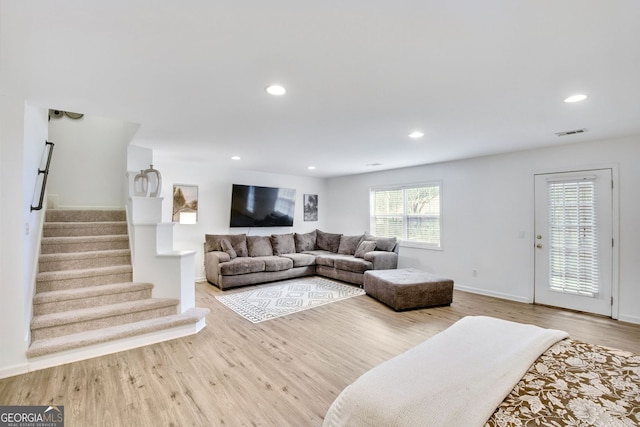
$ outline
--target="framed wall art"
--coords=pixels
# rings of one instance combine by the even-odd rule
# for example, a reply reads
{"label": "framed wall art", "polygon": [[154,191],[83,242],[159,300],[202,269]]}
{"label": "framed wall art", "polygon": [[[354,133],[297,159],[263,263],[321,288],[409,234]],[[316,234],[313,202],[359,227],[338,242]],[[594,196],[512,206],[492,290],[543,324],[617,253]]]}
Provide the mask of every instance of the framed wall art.
{"label": "framed wall art", "polygon": [[304,221],[318,221],[318,195],[312,194],[304,194],[303,205],[304,203]]}
{"label": "framed wall art", "polygon": [[197,224],[198,200],[198,186],[194,185],[174,184],[173,187],[173,200],[172,221],[181,223],[182,224]]}

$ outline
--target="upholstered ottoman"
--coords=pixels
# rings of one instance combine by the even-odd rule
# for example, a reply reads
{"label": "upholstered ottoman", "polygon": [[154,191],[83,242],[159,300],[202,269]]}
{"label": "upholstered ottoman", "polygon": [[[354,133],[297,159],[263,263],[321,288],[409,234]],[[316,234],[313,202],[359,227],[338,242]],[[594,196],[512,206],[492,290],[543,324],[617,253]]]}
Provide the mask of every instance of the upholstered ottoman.
{"label": "upholstered ottoman", "polygon": [[364,282],[363,286],[366,294],[391,307],[397,311],[419,308],[447,305],[452,304],[453,294],[453,280],[443,278],[427,272],[412,268],[379,270],[369,270],[364,273]]}

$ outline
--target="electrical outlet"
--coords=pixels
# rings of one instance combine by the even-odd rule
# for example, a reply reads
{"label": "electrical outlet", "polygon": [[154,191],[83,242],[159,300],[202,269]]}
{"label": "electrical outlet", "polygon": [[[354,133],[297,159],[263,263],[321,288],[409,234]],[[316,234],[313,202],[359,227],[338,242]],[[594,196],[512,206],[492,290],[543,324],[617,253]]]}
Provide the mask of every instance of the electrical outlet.
{"label": "electrical outlet", "polygon": [[476,269],[473,269],[472,272],[472,277],[477,277],[477,273],[478,273]]}
{"label": "electrical outlet", "polygon": [[29,223],[25,223],[25,235],[29,235]]}

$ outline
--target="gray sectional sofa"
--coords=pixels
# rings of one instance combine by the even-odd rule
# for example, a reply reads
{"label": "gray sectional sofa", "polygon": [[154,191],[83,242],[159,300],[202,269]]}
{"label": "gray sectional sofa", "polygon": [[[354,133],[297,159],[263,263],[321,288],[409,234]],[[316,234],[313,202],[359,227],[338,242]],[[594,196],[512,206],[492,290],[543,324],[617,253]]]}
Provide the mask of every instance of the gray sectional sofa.
{"label": "gray sectional sofa", "polygon": [[206,277],[209,282],[223,290],[231,288],[311,275],[320,275],[359,285],[363,284],[365,270],[396,269],[398,260],[398,245],[395,238],[382,238],[367,234],[348,236],[316,230],[309,233],[274,234],[270,236],[249,236],[245,234],[205,235],[204,252],[204,260]]}

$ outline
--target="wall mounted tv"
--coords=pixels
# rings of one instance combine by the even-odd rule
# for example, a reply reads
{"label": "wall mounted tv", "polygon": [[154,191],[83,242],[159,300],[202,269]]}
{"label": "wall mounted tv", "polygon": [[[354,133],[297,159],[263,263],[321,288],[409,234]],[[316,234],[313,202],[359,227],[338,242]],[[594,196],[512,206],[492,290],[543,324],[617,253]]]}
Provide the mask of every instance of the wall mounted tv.
{"label": "wall mounted tv", "polygon": [[295,210],[295,203],[296,189],[278,188],[233,184],[232,191],[230,223],[230,227],[288,227],[293,226],[293,221]]}

